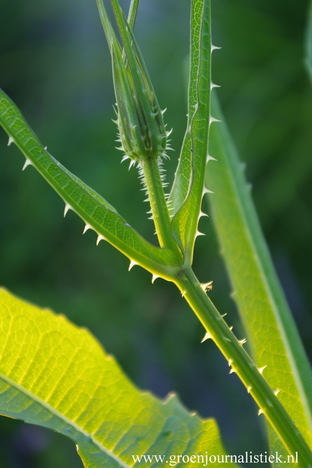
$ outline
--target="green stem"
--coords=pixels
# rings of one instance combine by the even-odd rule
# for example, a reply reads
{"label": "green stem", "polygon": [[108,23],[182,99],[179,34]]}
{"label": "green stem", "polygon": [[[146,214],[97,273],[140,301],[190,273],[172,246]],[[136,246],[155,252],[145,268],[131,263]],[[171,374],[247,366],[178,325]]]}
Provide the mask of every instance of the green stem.
{"label": "green stem", "polygon": [[181,252],[171,233],[170,222],[170,217],[164,193],[159,166],[159,162],[154,158],[149,158],[147,159],[142,159],[140,162],[147,191],[153,219],[158,239],[160,246],[171,249],[181,257]]}
{"label": "green stem", "polygon": [[310,449],[286,411],[266,381],[261,374],[263,369],[258,369],[242,346],[244,342],[239,342],[213,304],[203,289],[193,272],[191,268],[186,268],[179,273],[175,279],[175,283],[207,331],[209,335],[227,359],[232,372],[236,372],[237,374],[264,414],[291,455],[299,454],[299,466],[303,468],[312,468],[312,455]]}

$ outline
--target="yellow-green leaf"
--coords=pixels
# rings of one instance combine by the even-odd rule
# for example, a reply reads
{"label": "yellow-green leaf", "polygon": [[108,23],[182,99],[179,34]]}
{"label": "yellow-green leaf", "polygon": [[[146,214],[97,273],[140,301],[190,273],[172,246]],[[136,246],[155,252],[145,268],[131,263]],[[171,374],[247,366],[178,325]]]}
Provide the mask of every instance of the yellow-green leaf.
{"label": "yellow-green leaf", "polygon": [[176,396],[170,396],[163,402],[146,392],[139,392],[123,373],[113,357],[106,354],[94,337],[85,329],[80,329],[69,322],[65,316],[55,314],[49,310],[40,309],[15,297],[5,290],[0,289],[0,413],[33,424],[44,426],[65,435],[74,441],[85,467],[94,468],[105,466],[111,468],[135,466],[135,455],[164,456],[162,463],[153,457],[144,463],[144,457],[136,466],[149,467],[170,466],[169,462],[183,456],[185,461],[198,456],[225,456],[215,420],[202,420],[182,407]]}

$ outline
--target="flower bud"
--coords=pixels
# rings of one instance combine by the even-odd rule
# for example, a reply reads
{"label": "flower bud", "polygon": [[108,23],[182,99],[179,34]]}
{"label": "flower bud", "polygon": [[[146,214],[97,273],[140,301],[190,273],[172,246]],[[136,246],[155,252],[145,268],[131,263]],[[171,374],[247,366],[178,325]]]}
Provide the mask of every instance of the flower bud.
{"label": "flower bud", "polygon": [[140,55],[133,43],[132,54],[131,61],[121,50],[120,45],[115,43],[112,48],[112,64],[115,95],[117,104],[117,118],[116,122],[119,130],[119,140],[121,144],[120,148],[125,154],[124,159],[129,158],[134,161],[138,161],[150,158],[156,158],[160,156],[166,156],[167,142],[167,137],[169,133],[166,131],[163,119],[163,113],[160,109],[151,83]]}

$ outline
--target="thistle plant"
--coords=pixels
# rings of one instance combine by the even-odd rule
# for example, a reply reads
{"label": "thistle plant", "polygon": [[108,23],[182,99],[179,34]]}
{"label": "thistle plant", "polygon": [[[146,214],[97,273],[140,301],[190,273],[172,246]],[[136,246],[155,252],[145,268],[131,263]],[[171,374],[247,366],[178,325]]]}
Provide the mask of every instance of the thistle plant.
{"label": "thistle plant", "polygon": [[[136,264],[152,273],[152,282],[159,277],[175,284],[205,329],[203,340],[212,339],[227,361],[230,373],[236,373],[268,422],[272,453],[282,445],[289,455],[299,454],[298,467],[312,468],[311,443],[311,418],[309,392],[312,379],[308,363],[296,332],[288,332],[293,326],[255,220],[244,180],[237,168],[236,156],[225,125],[220,120],[221,113],[216,99],[211,97],[215,86],[210,79],[213,47],[211,39],[210,0],[191,0],[191,35],[187,127],[174,180],[169,194],[165,194],[164,166],[169,148],[168,131],[149,76],[133,31],[139,0],[132,0],[127,20],[117,0],[110,0],[120,39],[118,39],[102,1],[96,1],[111,56],[117,115],[118,139],[124,160],[129,159],[130,165],[137,168],[146,192],[158,243],[152,244],[142,237],[112,205],[58,162],[39,141],[11,100],[2,91],[0,101],[0,121],[9,138],[9,145],[15,143],[27,159],[23,168],[33,165],[65,202],[65,214],[71,209],[85,222],[84,233],[91,228],[97,235],[96,243],[105,240],[130,259],[129,270]],[[295,379],[287,383],[280,381],[273,374],[268,381],[265,377],[266,363],[261,362],[263,351],[255,352],[255,362],[244,348],[246,338],[238,339],[225,319],[225,313],[219,313],[209,296],[213,278],[203,284],[199,282],[192,268],[195,244],[200,219],[203,215],[202,204],[204,195],[209,192],[210,166],[215,157],[219,162],[213,164],[227,165],[224,172],[219,174],[219,190],[223,193],[240,187],[227,208],[241,225],[241,232],[248,230],[258,262],[253,271],[266,270],[261,279],[263,285],[269,277],[273,289],[264,288],[261,297],[264,302],[269,295],[278,326],[275,331],[277,340],[282,336],[282,346],[286,346],[285,358]],[[165,404],[166,408],[159,411],[161,404],[148,397],[138,398],[130,384],[123,384],[126,390],[118,397],[137,401],[135,406],[161,412],[157,438],[146,432],[149,445],[143,444],[146,427],[141,434],[131,435],[131,428],[139,424],[133,415],[131,420],[132,426],[126,427],[127,440],[122,444],[122,431],[116,438],[110,425],[120,424],[120,415],[111,423],[108,407],[101,403],[100,419],[95,422],[97,410],[91,398],[83,402],[87,411],[74,410],[74,404],[65,405],[66,391],[61,399],[54,400],[54,392],[30,382],[24,373],[17,375],[13,359],[1,368],[0,411],[4,414],[49,427],[67,435],[75,441],[85,466],[134,466],[130,453],[160,451],[169,455],[175,453],[172,445],[181,437],[178,433],[182,423],[170,426],[168,421],[172,415],[179,416],[189,431],[189,439],[198,440],[190,447],[186,437],[180,448],[181,453],[198,453],[203,444],[214,444],[207,434],[212,430],[208,423],[185,414],[174,398]],[[22,306],[4,292],[3,298],[8,314],[3,323],[5,344],[0,351],[3,360],[11,346],[8,321],[19,314]],[[95,349],[88,354],[93,366],[108,366],[98,348],[84,335],[63,323],[64,329],[75,343],[82,340],[86,349]],[[46,327],[53,329],[60,328],[60,320],[41,316],[39,311],[25,305],[26,314],[39,323],[40,333],[44,334]],[[296,405],[297,421],[293,422],[292,401],[283,385],[291,386]],[[228,268],[232,271],[233,284],[239,284],[240,272],[233,266],[235,259]],[[226,245],[231,241],[220,220],[220,236]],[[221,200],[214,208],[216,216],[227,217],[220,212],[224,204]],[[104,369],[99,376],[100,383],[106,379]],[[252,343],[254,329],[250,327],[249,334]],[[13,348],[19,357],[23,348]],[[14,395],[21,399],[18,404],[14,404]],[[215,453],[223,453],[222,447],[218,446]],[[60,388],[66,388],[65,382],[59,382]],[[117,373],[116,369],[111,368],[106,372]],[[108,395],[101,393],[102,403]],[[149,428],[153,418],[149,414]],[[97,390],[91,394],[97,399]],[[89,380],[95,382],[95,374]],[[270,315],[269,307],[264,314]],[[241,242],[233,237],[232,242]]]}

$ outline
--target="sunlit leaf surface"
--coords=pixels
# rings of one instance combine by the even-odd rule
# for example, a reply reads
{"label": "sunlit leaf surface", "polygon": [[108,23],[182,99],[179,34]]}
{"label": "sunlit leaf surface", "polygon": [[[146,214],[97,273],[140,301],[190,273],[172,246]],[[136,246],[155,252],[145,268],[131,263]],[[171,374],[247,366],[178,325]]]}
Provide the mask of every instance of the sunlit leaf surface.
{"label": "sunlit leaf surface", "polygon": [[[168,461],[176,455],[224,455],[216,424],[213,420],[202,421],[199,417],[183,408],[176,396],[170,396],[163,402],[146,392],[139,392],[122,372],[113,357],[106,354],[99,344],[86,329],[80,329],[69,322],[66,317],[34,306],[19,299],[2,289],[0,293],[0,413],[5,415],[49,428],[65,435],[75,442],[80,456],[86,467],[129,467],[135,464],[133,456],[145,454],[165,455]],[[140,462],[139,466],[164,466],[164,462]]]}

